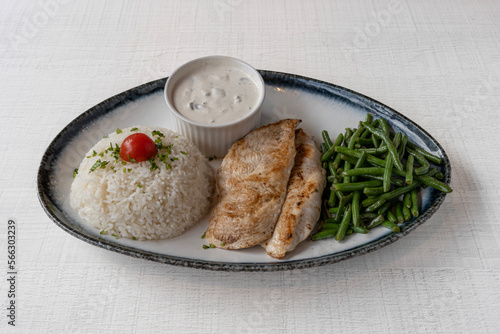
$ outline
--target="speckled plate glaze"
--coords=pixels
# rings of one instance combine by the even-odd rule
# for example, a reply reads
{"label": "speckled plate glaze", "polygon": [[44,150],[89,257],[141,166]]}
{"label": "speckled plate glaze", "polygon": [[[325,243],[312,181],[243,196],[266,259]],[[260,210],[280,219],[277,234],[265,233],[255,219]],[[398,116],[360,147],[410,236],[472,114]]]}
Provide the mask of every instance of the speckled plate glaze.
{"label": "speckled plate glaze", "polygon": [[[38,174],[38,195],[42,206],[50,218],[65,231],[78,238],[91,244],[126,255],[173,265],[214,270],[237,271],[270,271],[299,269],[335,263],[379,249],[405,236],[432,216],[444,200],[446,195],[429,187],[421,192],[422,203],[421,216],[401,225],[401,232],[396,234],[382,227],[377,228],[365,235],[358,234],[350,236],[341,243],[331,240],[316,241],[306,240],[282,260],[278,261],[268,256],[261,246],[235,251],[216,249],[202,249],[204,242],[200,237],[208,225],[208,216],[201,220],[197,225],[181,236],[169,240],[151,241],[135,241],[99,235],[98,231],[82,221],[68,203],[73,169],[77,168],[88,150],[105,135],[115,130],[135,125],[150,125],[173,128],[173,123],[163,98],[165,78],[142,85],[112,97],[83,113],[64,128],[49,145],[42,159]],[[370,98],[339,86],[300,76],[270,71],[260,71],[266,83],[266,98],[263,106],[262,125],[286,118],[299,118],[303,120],[301,127],[321,141],[321,131],[326,128],[333,138],[347,127],[353,127],[369,113],[386,119],[393,129],[407,133],[410,141],[443,158],[442,171],[445,177],[445,182],[449,183],[451,178],[450,162],[443,149],[427,132],[411,120],[387,106]]]}

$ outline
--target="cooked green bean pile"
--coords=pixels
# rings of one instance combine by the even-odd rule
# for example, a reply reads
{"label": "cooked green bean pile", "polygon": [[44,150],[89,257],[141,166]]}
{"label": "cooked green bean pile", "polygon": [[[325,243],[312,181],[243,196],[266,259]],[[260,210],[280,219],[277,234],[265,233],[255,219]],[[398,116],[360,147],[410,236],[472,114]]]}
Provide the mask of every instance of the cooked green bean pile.
{"label": "cooked green bean pile", "polygon": [[449,185],[441,181],[445,176],[433,165],[441,165],[441,158],[426,151],[408,141],[408,136],[400,132],[393,133],[384,119],[381,118],[374,120],[371,114],[367,114],[365,121],[360,123],[356,129],[347,128],[344,134],[339,134],[333,143],[327,131],[323,131],[322,158],[323,167],[327,170],[327,187],[324,193],[320,226],[317,233],[312,236],[312,240],[317,240],[334,237],[338,241],[353,233],[366,233],[374,227],[381,225],[397,233],[401,230],[398,225],[419,216],[418,192],[420,188],[429,186],[446,193],[453,191]]}

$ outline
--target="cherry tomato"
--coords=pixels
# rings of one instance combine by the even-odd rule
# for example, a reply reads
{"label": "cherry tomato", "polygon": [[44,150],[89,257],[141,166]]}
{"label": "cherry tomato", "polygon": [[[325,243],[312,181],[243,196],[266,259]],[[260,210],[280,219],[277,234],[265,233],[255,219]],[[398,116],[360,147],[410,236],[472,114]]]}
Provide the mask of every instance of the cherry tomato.
{"label": "cherry tomato", "polygon": [[131,160],[136,162],[140,162],[145,161],[153,157],[156,153],[156,147],[154,141],[148,136],[142,133],[136,133],[127,137],[123,142],[120,148],[120,157],[125,161],[131,162]]}

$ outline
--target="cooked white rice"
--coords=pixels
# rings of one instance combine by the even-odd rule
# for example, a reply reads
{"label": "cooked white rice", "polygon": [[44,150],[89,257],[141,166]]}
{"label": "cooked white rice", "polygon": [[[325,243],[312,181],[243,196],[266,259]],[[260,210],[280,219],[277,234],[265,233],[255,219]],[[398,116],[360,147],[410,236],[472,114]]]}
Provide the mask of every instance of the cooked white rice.
{"label": "cooked white rice", "polygon": [[[198,222],[209,210],[214,180],[213,171],[208,162],[193,143],[183,136],[164,128],[140,126],[135,127],[139,129],[131,132],[131,128],[123,129],[120,134],[112,133],[92,147],[80,165],[71,187],[70,204],[84,220],[104,234],[142,240],[171,238],[179,235]],[[124,139],[133,133],[144,133],[154,140],[159,137],[151,135],[154,129],[166,135],[162,140],[165,146],[173,144],[167,162],[171,167],[170,169],[156,157],[155,162],[159,169],[151,170],[151,163],[147,161],[138,163],[125,162],[121,159],[116,160],[109,151],[104,152],[110,147],[110,143],[121,145]],[[109,162],[104,168],[100,167],[89,173],[90,169],[99,160]],[[98,155],[104,151],[103,157]],[[163,148],[162,153],[167,152]]]}

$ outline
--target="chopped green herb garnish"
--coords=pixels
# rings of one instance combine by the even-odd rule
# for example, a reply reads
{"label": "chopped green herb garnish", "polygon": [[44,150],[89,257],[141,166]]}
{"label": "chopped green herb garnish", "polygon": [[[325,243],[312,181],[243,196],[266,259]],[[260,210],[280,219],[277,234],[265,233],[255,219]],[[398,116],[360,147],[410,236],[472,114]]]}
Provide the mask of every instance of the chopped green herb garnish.
{"label": "chopped green herb garnish", "polygon": [[122,165],[126,165],[127,163],[124,161],[121,162]]}
{"label": "chopped green herb garnish", "polygon": [[117,127],[116,134],[118,134],[122,133],[122,131],[119,127],[118,129]]}
{"label": "chopped green herb garnish", "polygon": [[114,234],[111,235],[117,239],[119,238]]}
{"label": "chopped green herb garnish", "polygon": [[106,135],[104,135],[103,138],[108,138],[108,136]]}
{"label": "chopped green herb garnish", "polygon": [[128,158],[130,162],[134,163],[137,161],[134,159],[130,158],[129,154],[127,154],[127,158]]}
{"label": "chopped green herb garnish", "polygon": [[138,239],[134,236],[133,235],[132,240],[136,240]]}
{"label": "chopped green herb garnish", "polygon": [[187,153],[183,151],[180,151],[181,154],[186,155],[187,155]]}
{"label": "chopped green herb garnish", "polygon": [[158,136],[164,138],[165,138],[164,134],[162,132],[155,130],[153,130],[152,133],[153,136]]}
{"label": "chopped green herb garnish", "polygon": [[155,162],[154,158],[152,158],[147,161],[149,161],[151,165],[150,170],[153,171],[157,169],[158,169],[158,167]]}
{"label": "chopped green herb garnish", "polygon": [[94,149],[92,155],[94,158],[97,154],[97,153]]}
{"label": "chopped green herb garnish", "polygon": [[223,246],[225,246],[225,244],[226,243],[222,242],[220,244],[221,248]]}
{"label": "chopped green herb garnish", "polygon": [[210,247],[207,245],[203,245],[203,247],[202,245],[203,249],[207,249]]}
{"label": "chopped green herb garnish", "polygon": [[202,234],[204,235],[201,236],[201,239],[204,239],[206,235],[206,232]]}
{"label": "chopped green herb garnish", "polygon": [[176,157],[174,157],[169,160],[172,161],[172,162],[178,160],[178,158]]}
{"label": "chopped green herb garnish", "polygon": [[137,185],[138,188],[142,188],[142,185],[140,184]]}
{"label": "chopped green herb garnish", "polygon": [[123,173],[126,173],[126,168],[124,167],[123,169]]}
{"label": "chopped green herb garnish", "polygon": [[131,169],[127,169],[127,172],[131,172],[133,170]]}
{"label": "chopped green herb garnish", "polygon": [[98,168],[100,168],[104,169],[109,162],[110,161],[101,161],[99,158],[90,169],[89,172],[89,173],[94,171]]}
{"label": "chopped green herb garnish", "polygon": [[99,234],[103,235],[104,234],[104,230],[103,230],[99,232],[101,233]]}
{"label": "chopped green herb garnish", "polygon": [[137,127],[133,127],[133,129],[132,127],[130,131],[136,131],[139,129]]}
{"label": "chopped green herb garnish", "polygon": [[215,248],[215,245],[214,245],[210,243],[209,246],[209,248]]}
{"label": "chopped green herb garnish", "polygon": [[98,156],[103,157],[104,156],[104,152],[102,152],[98,154],[100,155]]}
{"label": "chopped green herb garnish", "polygon": [[88,156],[86,156],[86,158],[90,158],[92,156],[90,155]]}
{"label": "chopped green herb garnish", "polygon": [[75,178],[78,173],[78,169],[76,167],[73,172],[73,178]]}

